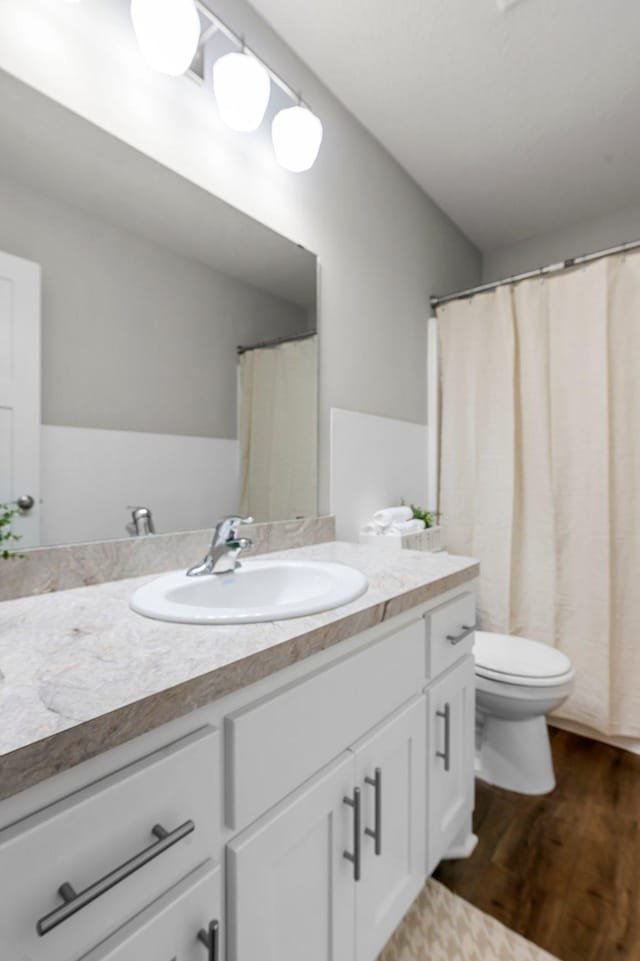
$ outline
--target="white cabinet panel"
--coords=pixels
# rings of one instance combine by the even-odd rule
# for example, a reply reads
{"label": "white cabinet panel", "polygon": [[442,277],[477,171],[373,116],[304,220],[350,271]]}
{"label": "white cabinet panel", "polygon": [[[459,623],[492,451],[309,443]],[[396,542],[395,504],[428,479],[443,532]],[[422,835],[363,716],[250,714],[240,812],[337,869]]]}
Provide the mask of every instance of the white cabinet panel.
{"label": "white cabinet panel", "polygon": [[425,818],[426,756],[426,698],[421,696],[390,718],[356,746],[356,783],[362,790],[362,877],[356,892],[356,961],[372,961],[380,951],[422,887],[425,878],[426,822]]}
{"label": "white cabinet panel", "polygon": [[428,772],[427,776],[428,842],[427,847],[428,873],[432,872],[453,840],[468,822],[473,807],[474,789],[474,770],[473,757],[475,718],[475,676],[473,656],[468,656],[427,689],[428,717]]}
{"label": "white cabinet panel", "polygon": [[203,931],[208,937],[211,921],[217,922],[217,952],[213,952],[216,961],[224,959],[222,913],[222,872],[220,866],[214,867],[210,860],[175,886],[107,940],[84,956],[80,961],[208,961],[209,951],[206,944],[199,940],[199,932]]}
{"label": "white cabinet panel", "polygon": [[[9,960],[27,958],[31,961],[71,961],[108,936],[209,857],[219,858],[220,786],[219,734],[208,726],[66,798],[0,832],[0,945]],[[59,887],[69,884],[78,896],[66,906]],[[102,888],[95,886],[107,877],[111,882]],[[135,870],[125,867],[136,855]],[[158,826],[170,835],[163,840],[163,830],[153,830]],[[67,907],[71,909],[67,917],[60,917]]]}
{"label": "white cabinet panel", "polygon": [[233,713],[226,721],[229,780],[227,787],[229,802],[227,824],[238,829],[244,827],[318,771],[422,689],[425,674],[424,623],[419,619],[365,648],[282,689],[258,702]]}
{"label": "white cabinet panel", "polygon": [[353,850],[354,812],[342,799],[354,793],[354,760],[352,754],[346,754],[230,843],[227,858],[229,904],[228,961],[354,961],[355,887],[352,865],[343,855]]}
{"label": "white cabinet panel", "polygon": [[435,678],[447,670],[455,663],[471,653],[473,645],[476,600],[474,591],[468,591],[450,601],[435,608],[425,616],[427,632],[427,677]]}

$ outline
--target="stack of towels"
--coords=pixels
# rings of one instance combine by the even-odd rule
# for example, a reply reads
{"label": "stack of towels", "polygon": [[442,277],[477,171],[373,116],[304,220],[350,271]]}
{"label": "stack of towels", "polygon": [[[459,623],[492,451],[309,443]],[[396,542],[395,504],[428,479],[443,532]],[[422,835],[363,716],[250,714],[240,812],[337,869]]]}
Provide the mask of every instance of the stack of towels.
{"label": "stack of towels", "polygon": [[412,508],[405,506],[400,506],[379,510],[373,516],[372,520],[363,526],[363,533],[378,535],[405,535],[418,533],[425,529],[424,521],[414,518]]}

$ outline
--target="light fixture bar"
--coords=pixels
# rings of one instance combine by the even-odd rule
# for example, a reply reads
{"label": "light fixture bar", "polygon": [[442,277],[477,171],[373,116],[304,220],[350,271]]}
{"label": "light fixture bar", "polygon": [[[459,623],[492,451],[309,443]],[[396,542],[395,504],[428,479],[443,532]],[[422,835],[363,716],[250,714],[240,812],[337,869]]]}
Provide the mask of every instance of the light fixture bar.
{"label": "light fixture bar", "polygon": [[[205,76],[205,65],[204,50],[210,38],[216,34],[219,30],[217,23],[209,21],[209,25],[201,34],[195,56],[186,74],[191,79],[200,85],[204,84]],[[196,5],[200,13],[199,5],[196,0]]]}
{"label": "light fixture bar", "polygon": [[[199,45],[202,47],[206,45],[210,38],[218,32],[219,32],[220,28],[217,22],[211,21],[209,26],[203,33],[200,38]],[[198,6],[198,3],[195,4]]]}
{"label": "light fixture bar", "polygon": [[[240,50],[256,59],[264,68],[268,74],[272,82],[284,92],[297,104],[311,109],[306,101],[302,99],[301,95],[296,91],[253,50],[246,43],[243,37],[238,34],[207,7],[203,0],[195,0],[196,9],[212,24],[202,35],[200,43],[201,48],[217,30],[222,33],[237,46]],[[195,78],[201,82],[202,78],[197,71],[191,71]]]}

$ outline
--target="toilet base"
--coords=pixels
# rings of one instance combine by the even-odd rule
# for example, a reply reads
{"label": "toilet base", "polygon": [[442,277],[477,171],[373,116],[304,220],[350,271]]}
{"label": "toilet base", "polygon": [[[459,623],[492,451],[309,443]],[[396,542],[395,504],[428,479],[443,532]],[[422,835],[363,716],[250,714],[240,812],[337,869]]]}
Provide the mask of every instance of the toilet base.
{"label": "toilet base", "polygon": [[505,719],[485,714],[480,718],[479,743],[476,758],[476,776],[487,783],[515,792],[527,795],[539,795],[551,792],[555,786],[555,778],[545,715],[523,719]]}

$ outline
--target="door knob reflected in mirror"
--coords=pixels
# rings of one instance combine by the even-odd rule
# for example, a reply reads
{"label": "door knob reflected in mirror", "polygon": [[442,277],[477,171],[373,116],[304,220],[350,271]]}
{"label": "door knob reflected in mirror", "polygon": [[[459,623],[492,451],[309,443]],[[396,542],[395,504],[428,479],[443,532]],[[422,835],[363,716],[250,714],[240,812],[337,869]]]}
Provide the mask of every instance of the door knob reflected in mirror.
{"label": "door knob reflected in mirror", "polygon": [[23,495],[18,497],[16,501],[18,507],[22,512],[26,512],[31,510],[34,506],[35,502],[34,498],[30,495]]}

